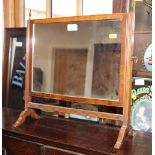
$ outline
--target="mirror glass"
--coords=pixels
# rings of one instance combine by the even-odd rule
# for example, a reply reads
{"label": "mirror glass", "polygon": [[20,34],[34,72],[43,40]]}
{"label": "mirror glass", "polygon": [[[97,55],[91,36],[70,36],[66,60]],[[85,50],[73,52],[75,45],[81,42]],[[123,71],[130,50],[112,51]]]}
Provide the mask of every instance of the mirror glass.
{"label": "mirror glass", "polygon": [[[26,42],[26,33],[25,31],[25,35],[22,35],[14,37],[10,37],[10,43],[9,49],[10,59],[9,66],[8,70],[9,70],[8,78],[9,88],[7,97],[8,96],[7,102],[8,100],[8,106],[9,108],[22,109],[24,108],[25,96],[24,98],[25,84],[25,67],[26,69],[25,62]],[[22,29],[18,29],[19,31],[17,32],[21,32]]]}
{"label": "mirror glass", "polygon": [[119,100],[119,82],[120,72],[121,34],[120,30],[121,25],[121,21],[117,20],[99,20],[95,21],[89,21],[67,22],[56,22],[44,24],[33,24],[33,42],[32,69],[33,73],[32,80],[32,91],[37,91],[47,93],[69,96],[81,97],[94,98],[108,100]]}

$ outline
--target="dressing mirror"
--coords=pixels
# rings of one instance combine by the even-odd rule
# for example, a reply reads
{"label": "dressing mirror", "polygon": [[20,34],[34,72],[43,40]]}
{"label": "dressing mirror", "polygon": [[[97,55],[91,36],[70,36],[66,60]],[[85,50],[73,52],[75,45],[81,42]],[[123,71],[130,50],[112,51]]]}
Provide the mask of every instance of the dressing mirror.
{"label": "dressing mirror", "polygon": [[[76,114],[84,116],[92,116],[100,118],[104,118],[114,120],[118,120],[123,122],[117,141],[114,147],[119,149],[129,126],[129,108],[130,98],[131,76],[132,63],[131,59],[132,49],[132,38],[133,30],[132,28],[133,24],[131,18],[126,14],[110,14],[108,15],[103,15],[85,16],[61,18],[56,18],[32,20],[28,21],[27,42],[27,47],[26,68],[27,66],[26,75],[26,87],[25,110],[21,115],[15,126],[19,126],[21,120],[23,121],[28,115],[37,118],[39,117],[35,114],[31,114],[33,108],[37,109],[51,111],[68,114]],[[56,106],[52,103],[38,103],[33,101],[32,97],[39,97],[48,99],[84,103],[82,104],[101,105],[112,107],[120,107],[124,110],[122,114],[92,111],[81,109],[75,109],[71,107]]]}

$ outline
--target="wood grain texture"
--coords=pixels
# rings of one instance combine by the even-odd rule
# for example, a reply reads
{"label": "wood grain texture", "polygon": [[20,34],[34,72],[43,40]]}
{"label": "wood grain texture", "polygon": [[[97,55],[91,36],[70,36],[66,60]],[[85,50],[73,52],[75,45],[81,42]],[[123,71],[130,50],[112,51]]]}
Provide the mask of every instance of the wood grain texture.
{"label": "wood grain texture", "polygon": [[17,128],[18,127],[23,124],[23,122],[27,119],[25,118],[30,117],[34,119],[40,119],[41,117],[32,109],[24,109],[26,110],[22,111],[18,119],[14,124],[13,127]]}
{"label": "wood grain texture", "polygon": [[29,20],[27,24],[28,25],[27,29],[27,33],[26,48],[26,71],[25,86],[25,109],[29,108],[28,107],[28,102],[31,101],[31,97],[30,94],[31,90],[32,74],[32,24]]}
{"label": "wood grain texture", "polygon": [[112,19],[115,20],[119,19],[117,20],[122,20],[125,14],[126,13],[117,13],[113,14],[107,14],[97,15],[83,16],[67,17],[52,18],[40,19],[35,19],[31,20],[32,25],[34,22],[35,24],[39,23],[37,24],[42,23],[43,25],[43,23],[58,22],[68,22],[77,21],[81,21],[86,20],[84,21],[95,20],[108,20]]}
{"label": "wood grain texture", "polygon": [[29,141],[25,141],[25,140],[10,136],[6,135],[1,136],[3,137],[3,146],[6,150],[7,149],[8,154],[15,155],[22,155],[20,154],[25,155],[41,155],[41,144],[33,143]]}
{"label": "wood grain texture", "polygon": [[127,128],[129,127],[126,126],[122,126],[119,133],[118,138],[116,142],[114,147],[115,149],[119,149],[122,145],[125,138],[127,132]]}
{"label": "wood grain texture", "polygon": [[[123,107],[124,108],[126,107],[124,106],[130,103],[126,100],[125,94],[127,90],[128,91],[126,88],[126,83],[125,79],[126,75],[126,58],[127,60],[126,51],[127,53],[126,49],[127,47],[125,46],[127,46],[126,42],[127,36],[126,32],[127,24],[128,15],[125,15],[122,21],[121,26],[121,56],[120,60],[121,58],[120,63],[120,76],[119,91],[119,98],[120,102]],[[128,82],[130,82],[129,80]],[[124,110],[123,108],[123,112]]]}
{"label": "wood grain texture", "polygon": [[45,104],[34,103],[30,102],[29,105],[30,108],[32,108],[44,110],[51,111],[69,114],[74,114],[86,116],[92,116],[101,118],[105,118],[115,120],[121,120],[121,121],[123,120],[123,116],[119,114],[114,114],[103,112],[98,112],[86,110],[76,109],[64,107],[58,106],[49,105]]}
{"label": "wood grain texture", "polygon": [[83,154],[72,151],[65,150],[63,149],[59,149],[55,147],[53,147],[45,146],[44,150],[45,148],[45,155],[63,155],[61,154],[66,155],[83,155]]}
{"label": "wood grain texture", "polygon": [[145,71],[141,71],[133,70],[132,75],[133,73],[133,77],[147,77],[151,78],[152,76],[152,72]]}
{"label": "wood grain texture", "polygon": [[131,104],[130,106],[131,101],[131,97],[132,81],[131,83],[132,79],[132,73],[133,63],[132,59],[134,44],[134,30],[135,16],[134,12],[133,12],[129,13],[129,14],[127,18],[128,18],[126,25],[127,26],[126,31],[127,31],[126,34],[127,35],[126,40],[126,59],[125,57],[126,65],[125,63],[126,67],[125,73],[126,77],[125,75],[125,81],[124,81],[126,86],[125,87],[125,95],[124,97],[125,99],[123,111],[124,118],[123,125],[128,126],[129,128],[130,124],[130,118]]}
{"label": "wood grain texture", "polygon": [[65,101],[78,102],[84,103],[87,104],[87,103],[90,104],[102,105],[111,106],[122,107],[122,104],[120,102],[116,101],[111,101],[99,99],[87,98],[77,97],[67,96],[52,94],[45,93],[39,92],[40,93],[36,92],[31,92],[30,95],[36,97],[46,98],[49,99],[47,98],[53,99]]}
{"label": "wood grain texture", "polygon": [[122,97],[121,101],[123,104],[123,124],[121,130],[120,130],[118,138],[116,142],[115,147],[117,149],[119,149],[123,143],[126,134],[130,125],[129,123],[130,121],[130,102],[131,98],[130,95],[131,89],[132,71],[132,58],[131,60],[133,49],[133,43],[134,25],[134,13],[130,13],[129,15],[125,17],[128,20],[123,20],[122,25],[122,32],[125,31],[125,32],[122,39],[124,38],[124,42],[123,47],[122,46],[124,52],[123,55],[124,58],[123,59],[124,65],[127,67],[122,69],[123,70],[122,74],[123,78],[123,81],[121,82],[124,86],[125,87],[121,87],[123,93],[122,93],[121,97]]}
{"label": "wood grain texture", "polygon": [[[132,57],[133,51],[134,25],[134,21],[135,17],[134,16],[134,12],[130,12],[127,16],[123,17],[127,19],[122,21],[122,26],[121,31],[122,29],[122,34],[124,34],[122,38],[122,50],[123,52],[121,56],[122,64],[127,67],[123,68],[121,68],[121,73],[123,77],[121,77],[120,83],[124,85],[125,86],[119,88],[123,89],[121,91],[122,93],[120,94],[122,105],[123,103],[123,124],[119,133],[119,135],[115,145],[115,148],[119,149],[122,145],[129,127],[130,125],[130,103],[131,97],[130,92],[131,94],[131,90],[132,82],[131,84],[132,78]],[[124,39],[124,43],[123,41]]]}
{"label": "wood grain texture", "polygon": [[[26,149],[20,148],[19,143],[14,140],[14,143],[12,144],[10,139],[7,144],[5,141],[5,137],[2,138],[3,147],[5,148],[14,149],[17,153],[17,148],[22,149],[24,153],[27,152],[31,152],[31,145],[34,144],[37,149],[38,155],[40,148],[38,148],[38,144],[43,147],[42,151],[45,151],[44,147],[51,147],[55,147],[58,149],[62,149],[79,153],[90,155],[104,155],[102,154],[108,155],[112,154],[119,155],[142,155],[140,154],[148,155],[152,154],[152,133],[137,132],[134,138],[127,136],[125,138],[123,146],[120,150],[115,150],[113,147],[117,138],[119,132],[119,128],[97,124],[93,122],[84,122],[81,120],[76,120],[59,118],[43,116],[42,119],[35,121],[32,119],[27,119],[25,123],[21,127],[17,128],[12,128],[12,125],[16,120],[21,112],[16,110],[10,109],[3,109],[3,116],[2,114],[3,119],[2,126],[2,135],[12,137],[20,140],[20,142],[26,141],[26,142],[30,143]],[[34,151],[33,147],[32,148]]]}

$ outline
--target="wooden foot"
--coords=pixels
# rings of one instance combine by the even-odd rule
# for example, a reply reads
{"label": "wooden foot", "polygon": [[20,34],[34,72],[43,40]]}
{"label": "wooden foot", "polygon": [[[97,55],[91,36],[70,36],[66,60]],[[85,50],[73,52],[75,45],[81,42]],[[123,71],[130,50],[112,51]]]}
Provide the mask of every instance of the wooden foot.
{"label": "wooden foot", "polygon": [[26,110],[22,111],[18,119],[13,125],[13,127],[17,128],[18,127],[23,124],[25,120],[27,117],[31,117],[35,119],[40,119],[41,117],[37,114],[36,113],[33,109],[24,109]]}
{"label": "wooden foot", "polygon": [[127,126],[122,126],[119,133],[118,138],[114,147],[116,149],[120,149],[120,148],[123,143],[123,141],[127,132]]}
{"label": "wooden foot", "polygon": [[65,113],[65,118],[68,119],[69,118],[69,114]]}
{"label": "wooden foot", "polygon": [[136,133],[132,128],[131,126],[128,131],[128,136],[134,137],[136,134]]}

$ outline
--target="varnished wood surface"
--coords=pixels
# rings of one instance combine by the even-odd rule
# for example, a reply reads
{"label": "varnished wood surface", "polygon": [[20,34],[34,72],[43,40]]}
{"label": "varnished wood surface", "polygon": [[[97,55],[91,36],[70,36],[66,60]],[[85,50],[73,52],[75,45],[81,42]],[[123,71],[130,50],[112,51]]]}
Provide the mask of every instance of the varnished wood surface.
{"label": "varnished wood surface", "polygon": [[40,155],[41,153],[41,146],[42,146],[41,144],[33,143],[28,143],[30,142],[23,140],[25,139],[19,139],[18,137],[14,137],[5,135],[4,134],[2,138],[3,140],[3,148],[4,146],[6,150],[7,148],[7,152],[8,154],[6,155],[29,155],[27,154],[32,155]]}
{"label": "varnished wood surface", "polygon": [[[39,120],[35,121],[31,119],[27,119],[25,123],[21,127],[17,128],[13,128],[13,124],[17,119],[20,113],[19,111],[8,109],[3,109],[3,116],[2,135],[9,136],[31,141],[36,144],[34,150],[37,151],[36,149],[38,145],[42,144],[67,150],[78,152],[85,154],[98,154],[96,155],[105,154],[130,155],[151,155],[152,145],[152,134],[148,133],[137,132],[136,136],[132,138],[133,137],[126,137],[123,145],[121,149],[117,151],[113,149],[115,143],[119,132],[118,128],[110,127],[90,122],[77,121],[69,119],[58,118],[48,117],[46,116]],[[4,139],[3,141],[3,148],[4,146]],[[14,143],[14,148],[16,145]]]}
{"label": "varnished wood surface", "polygon": [[119,114],[115,114],[104,112],[98,112],[87,110],[80,109],[70,108],[60,106],[56,106],[52,105],[42,104],[30,102],[29,104],[30,108],[39,109],[43,110],[50,111],[58,112],[68,114],[75,114],[85,116],[97,117],[101,118],[105,118],[113,120],[118,120],[123,121],[123,115]]}
{"label": "varnished wood surface", "polygon": [[26,70],[25,85],[25,108],[29,107],[28,106],[28,102],[32,100],[31,99],[30,93],[32,86],[31,88],[32,77],[31,79],[32,71],[32,67],[31,69],[32,65],[32,29],[29,28],[33,25],[30,23],[30,19],[27,23],[28,27],[27,28],[26,36],[27,34],[26,43]]}
{"label": "varnished wood surface", "polygon": [[110,19],[115,20],[122,20],[127,13],[117,13],[113,14],[109,14],[95,15],[80,16],[64,17],[51,18],[41,19],[34,19],[30,20],[32,24],[36,24],[39,23],[37,24],[42,23],[40,24],[44,23],[57,22],[68,22],[77,21],[81,21],[86,20],[84,21],[95,20],[112,20]]}
{"label": "varnished wood surface", "polygon": [[104,105],[109,106],[122,107],[122,104],[120,102],[116,101],[111,101],[100,99],[91,98],[81,97],[68,96],[62,95],[52,94],[41,92],[31,92],[30,95],[36,97],[46,98],[59,100],[68,101],[75,102],[79,102],[88,104],[89,102],[89,104]]}
{"label": "varnished wood surface", "polygon": [[47,147],[49,146],[45,147],[45,155],[83,155],[80,153],[75,152],[71,151],[68,151],[63,149],[59,149],[55,147]]}
{"label": "varnished wood surface", "polygon": [[132,74],[133,74],[134,77],[145,77],[152,78],[152,72],[145,71],[141,71],[133,70]]}

